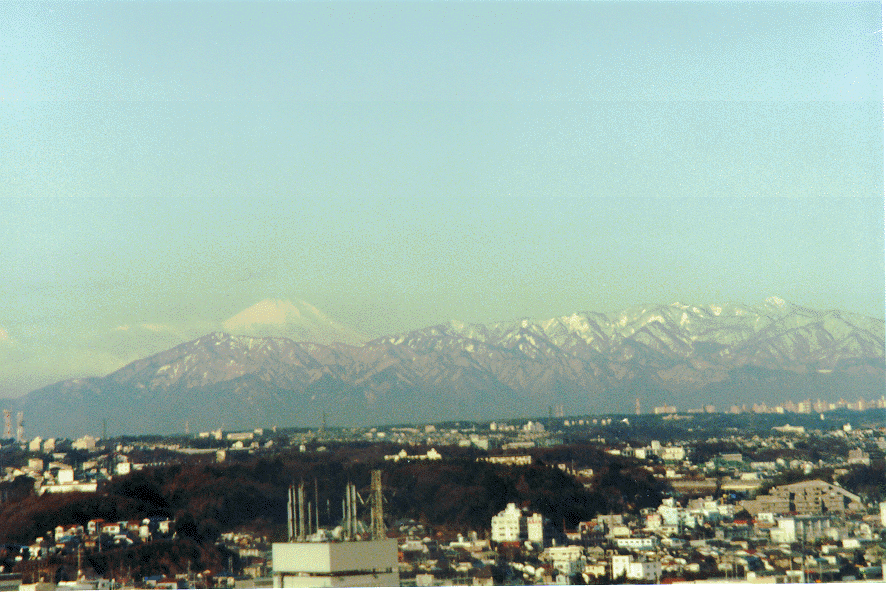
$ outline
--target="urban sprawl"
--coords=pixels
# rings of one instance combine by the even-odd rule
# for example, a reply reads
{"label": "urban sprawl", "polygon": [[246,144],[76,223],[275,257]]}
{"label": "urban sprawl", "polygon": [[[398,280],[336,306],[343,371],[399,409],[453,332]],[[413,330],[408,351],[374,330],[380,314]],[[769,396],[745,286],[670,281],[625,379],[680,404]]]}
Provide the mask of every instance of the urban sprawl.
{"label": "urban sprawl", "polygon": [[[0,589],[200,588],[378,585],[423,586],[717,582],[777,583],[883,581],[886,562],[886,399],[872,401],[792,403],[679,410],[666,402],[632,414],[564,417],[555,403],[544,418],[351,428],[324,427],[310,429],[266,427],[233,432],[222,430],[172,436],[49,438],[10,437],[9,414],[1,448]],[[547,490],[558,491],[574,486],[573,509],[543,504]],[[437,500],[416,508],[416,499]]]}

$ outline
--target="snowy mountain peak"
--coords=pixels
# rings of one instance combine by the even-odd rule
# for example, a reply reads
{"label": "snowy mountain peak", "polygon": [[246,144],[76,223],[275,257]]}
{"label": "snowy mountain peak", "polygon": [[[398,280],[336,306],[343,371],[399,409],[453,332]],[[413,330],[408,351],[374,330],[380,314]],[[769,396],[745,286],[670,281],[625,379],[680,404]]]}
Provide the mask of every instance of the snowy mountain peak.
{"label": "snowy mountain peak", "polygon": [[[303,313],[292,301],[284,300],[265,299],[244,310],[224,322],[225,329],[258,324],[283,324],[303,318]],[[303,307],[309,315],[326,320],[324,316],[312,306],[308,305]],[[299,302],[305,306],[306,303]]]}
{"label": "snowy mountain peak", "polygon": [[222,324],[224,331],[237,335],[246,335],[266,337],[282,337],[304,342],[307,341],[324,344],[329,344],[337,342],[348,344],[363,344],[367,338],[355,330],[329,318],[315,306],[302,300],[295,301],[274,299],[265,299],[253,305],[230,318]]}
{"label": "snowy mountain peak", "polygon": [[777,308],[784,308],[786,301],[774,295],[766,298],[765,303]]}

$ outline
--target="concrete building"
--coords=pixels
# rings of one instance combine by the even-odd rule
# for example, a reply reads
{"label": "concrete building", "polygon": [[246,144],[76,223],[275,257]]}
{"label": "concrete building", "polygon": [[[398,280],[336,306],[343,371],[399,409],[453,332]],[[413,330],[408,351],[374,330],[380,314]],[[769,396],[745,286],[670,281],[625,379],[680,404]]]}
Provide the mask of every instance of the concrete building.
{"label": "concrete building", "polygon": [[661,563],[657,561],[632,562],[628,565],[627,572],[627,579],[632,580],[651,582],[659,582],[662,572]]}
{"label": "concrete building", "polygon": [[622,575],[626,575],[632,560],[632,556],[623,556],[613,555],[611,558],[612,573],[611,578],[616,579]]}
{"label": "concrete building", "polygon": [[491,538],[493,542],[505,542],[526,541],[543,544],[543,517],[537,513],[527,515],[513,503],[509,503],[505,509],[491,518]]}
{"label": "concrete building", "polygon": [[624,538],[618,538],[614,539],[615,546],[621,549],[635,551],[655,550],[657,541],[654,537],[626,537]]}
{"label": "concrete building", "polygon": [[581,573],[585,569],[586,561],[583,551],[583,547],[575,545],[560,547],[552,547],[545,550],[543,557],[550,561],[554,570],[558,571],[557,580],[558,584],[570,584],[574,575]]}
{"label": "concrete building", "polygon": [[838,486],[817,479],[772,488],[769,494],[760,496],[755,499],[743,502],[742,506],[753,515],[763,512],[786,514],[792,513],[813,515],[824,514],[838,514],[843,515],[847,513],[864,511],[860,497]]}
{"label": "concrete building", "polygon": [[681,446],[669,446],[661,450],[661,459],[664,461],[681,461],[685,459],[686,453],[685,449]]}
{"label": "concrete building", "polygon": [[870,457],[865,451],[860,448],[849,450],[847,461],[849,465],[858,464],[869,466],[871,465]]}
{"label": "concrete building", "polygon": [[831,527],[830,518],[823,516],[795,516],[784,518],[778,518],[778,526],[770,530],[770,537],[773,543],[786,543],[803,542],[812,543],[818,539],[826,537]]}
{"label": "concrete building", "polygon": [[95,438],[89,435],[85,435],[81,438],[77,439],[72,442],[72,448],[76,450],[85,450],[91,452],[95,450],[96,444],[97,442]]}
{"label": "concrete building", "polygon": [[512,455],[506,456],[492,456],[483,458],[484,461],[497,464],[516,465],[530,465],[532,462],[532,456],[528,455],[520,455],[518,456]]}
{"label": "concrete building", "polygon": [[365,541],[273,543],[272,548],[273,576],[273,587],[278,588],[345,587],[399,587],[398,551],[396,539],[379,539]]}
{"label": "concrete building", "polygon": [[40,452],[42,444],[42,440],[40,437],[36,437],[28,443],[28,450],[31,452]]}

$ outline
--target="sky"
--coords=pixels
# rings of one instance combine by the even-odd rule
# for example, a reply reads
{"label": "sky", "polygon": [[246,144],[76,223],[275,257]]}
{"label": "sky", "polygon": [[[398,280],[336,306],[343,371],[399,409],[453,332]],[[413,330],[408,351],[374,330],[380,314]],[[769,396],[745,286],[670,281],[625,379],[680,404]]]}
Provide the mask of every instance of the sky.
{"label": "sky", "polygon": [[757,303],[772,295],[806,306],[884,317],[884,243],[882,11],[880,2],[290,2],[188,1],[0,2],[0,396],[12,397],[65,378],[108,374],[124,364],[196,337],[262,299],[303,299],[337,320],[373,337],[450,321],[489,322],[619,310],[647,303]]}

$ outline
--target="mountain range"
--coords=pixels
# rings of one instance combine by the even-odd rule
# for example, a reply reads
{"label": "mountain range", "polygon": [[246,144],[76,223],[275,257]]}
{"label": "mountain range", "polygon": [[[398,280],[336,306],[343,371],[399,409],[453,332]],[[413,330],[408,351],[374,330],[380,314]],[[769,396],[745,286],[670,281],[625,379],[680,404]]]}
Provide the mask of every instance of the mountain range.
{"label": "mountain range", "polygon": [[541,321],[527,319],[489,324],[448,323],[365,341],[362,336],[304,302],[264,301],[227,321],[224,332],[214,332],[129,364],[107,376],[64,381],[33,391],[11,406],[24,411],[28,434],[47,437],[100,433],[104,421],[115,434],[179,433],[198,430],[320,425],[325,413],[330,425],[350,426],[545,416],[553,405],[568,414],[633,413],[636,398],[647,413],[656,405],[673,404],[683,408],[711,404],[718,407],[759,402],[880,398],[884,393],[884,321],[837,310],[814,310],[773,298],[754,306],[731,304],[698,306],[678,303],[637,307],[613,313],[582,312]]}

